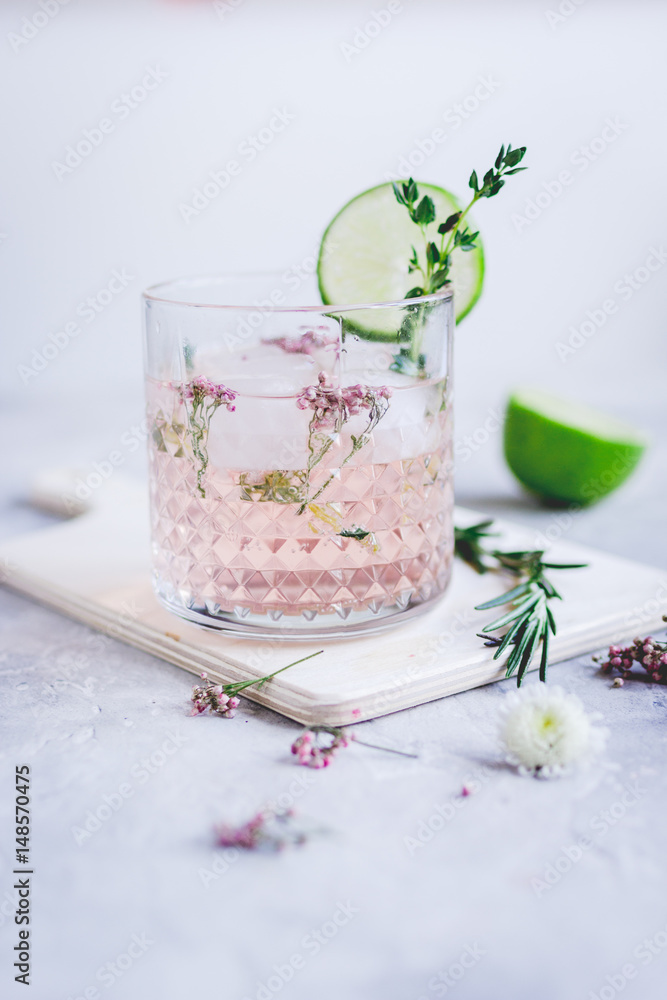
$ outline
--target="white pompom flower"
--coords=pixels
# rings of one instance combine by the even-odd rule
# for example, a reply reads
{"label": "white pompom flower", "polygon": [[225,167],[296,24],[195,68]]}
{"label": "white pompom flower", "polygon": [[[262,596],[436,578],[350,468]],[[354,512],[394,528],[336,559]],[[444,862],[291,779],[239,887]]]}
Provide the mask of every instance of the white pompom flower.
{"label": "white pompom flower", "polygon": [[536,683],[507,694],[501,709],[500,736],[506,750],[506,761],[518,767],[520,773],[541,777],[557,777],[574,765],[586,763],[603,750],[608,734],[607,729],[594,725],[601,717],[598,713],[587,714],[582,703],[576,695],[566,693],[562,688]]}

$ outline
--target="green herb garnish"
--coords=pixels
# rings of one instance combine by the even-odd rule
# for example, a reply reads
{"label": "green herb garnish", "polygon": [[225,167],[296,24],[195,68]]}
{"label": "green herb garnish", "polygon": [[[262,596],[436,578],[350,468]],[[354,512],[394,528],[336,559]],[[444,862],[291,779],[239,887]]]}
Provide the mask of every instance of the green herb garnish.
{"label": "green herb garnish", "polygon": [[351,538],[362,541],[370,535],[370,531],[359,527],[357,527],[350,529],[344,529],[337,533],[339,536],[345,538]]}
{"label": "green herb garnish", "polygon": [[[531,663],[540,643],[542,643],[539,673],[540,681],[546,681],[550,633],[556,635],[556,622],[548,602],[562,597],[545,575],[544,570],[584,568],[587,564],[560,564],[543,561],[544,550],[508,551],[484,548],[483,540],[495,534],[488,530],[494,521],[486,520],[467,528],[455,528],[455,553],[481,574],[491,570],[505,570],[525,579],[495,599],[476,606],[475,610],[486,610],[508,604],[512,605],[510,610],[484,627],[480,636],[488,645],[497,646],[493,659],[498,659],[512,645],[506,663],[506,676],[510,677],[517,671],[517,686],[521,685],[525,673]],[[506,631],[501,637],[487,635],[505,627]]]}
{"label": "green herb garnish", "polygon": [[485,173],[481,185],[474,169],[469,180],[469,186],[474,192],[470,201],[463,211],[452,214],[438,225],[440,245],[428,239],[427,229],[436,219],[436,211],[433,199],[427,195],[420,198],[418,187],[413,178],[400,184],[394,183],[393,188],[397,201],[407,209],[411,219],[421,230],[424,247],[421,256],[413,245],[408,267],[409,273],[420,272],[422,281],[404,294],[406,298],[420,297],[436,292],[446,284],[449,279],[452,252],[458,248],[463,252],[468,252],[475,248],[479,231],[473,232],[462,224],[470,209],[482,198],[493,198],[505,184],[505,178],[525,169],[518,165],[525,155],[526,147],[515,149],[510,145],[506,148],[502,146],[492,168]]}
{"label": "green herb garnish", "polygon": [[252,481],[253,474],[245,472],[239,475],[240,497],[243,501],[261,502],[271,502],[289,504],[303,501],[307,479],[307,474],[299,470],[294,471],[275,470],[265,474],[261,480]]}

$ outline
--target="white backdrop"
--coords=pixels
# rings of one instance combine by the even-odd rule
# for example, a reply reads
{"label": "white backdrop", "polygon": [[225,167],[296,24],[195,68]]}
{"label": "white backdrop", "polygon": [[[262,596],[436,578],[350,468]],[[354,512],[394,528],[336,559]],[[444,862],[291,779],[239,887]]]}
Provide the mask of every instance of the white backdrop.
{"label": "white backdrop", "polygon": [[[86,464],[101,458],[142,415],[139,291],[148,284],[182,273],[307,266],[329,219],[352,195],[413,163],[415,176],[466,194],[470,168],[486,169],[501,143],[527,144],[529,168],[477,212],[488,255],[484,297],[457,333],[458,426],[461,436],[496,420],[512,384],[529,382],[588,400],[655,430],[661,428],[665,373],[665,274],[662,258],[667,190],[662,181],[666,92],[663,73],[667,9],[656,0],[623,3],[607,0],[481,3],[393,0],[389,7],[357,0],[313,4],[256,0],[218,2],[59,0],[4,0],[0,14],[4,109],[0,262],[4,300],[2,395],[10,417],[38,409],[48,415],[26,455],[25,442],[10,455],[13,480],[23,483],[45,462]],[[460,490],[480,494],[485,480],[501,495],[519,495],[500,458],[500,434],[459,467]],[[193,200],[217,171],[225,190],[209,183],[208,198]],[[223,174],[231,159],[239,164],[234,177]]]}

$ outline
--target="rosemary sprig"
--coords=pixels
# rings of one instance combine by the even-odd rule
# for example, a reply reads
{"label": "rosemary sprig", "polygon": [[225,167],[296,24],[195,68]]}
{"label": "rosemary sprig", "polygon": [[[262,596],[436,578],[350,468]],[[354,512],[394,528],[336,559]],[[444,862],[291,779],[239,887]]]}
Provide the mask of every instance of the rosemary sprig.
{"label": "rosemary sprig", "polygon": [[489,568],[483,561],[483,557],[488,554],[481,544],[482,538],[497,536],[497,533],[485,530],[493,524],[493,520],[489,519],[467,528],[454,527],[455,539],[455,554],[470,565],[480,574],[484,574]]}
{"label": "rosemary sprig", "polygon": [[479,231],[473,232],[462,224],[471,209],[480,199],[494,197],[504,185],[506,178],[527,168],[518,166],[525,154],[526,146],[514,150],[510,144],[506,149],[502,145],[493,166],[485,174],[480,185],[476,171],[472,172],[468,183],[474,194],[465,209],[451,215],[439,224],[437,231],[441,238],[439,246],[427,236],[428,226],[436,221],[436,208],[433,200],[428,194],[420,198],[418,186],[412,177],[400,184],[394,183],[393,188],[397,201],[406,208],[413,223],[420,228],[424,249],[421,257],[413,244],[408,266],[408,273],[420,272],[422,282],[406,292],[406,299],[436,293],[449,279],[453,251],[459,249],[463,252],[469,252],[475,248]]}
{"label": "rosemary sprig", "polygon": [[[550,635],[556,635],[556,622],[548,601],[563,599],[545,574],[545,570],[582,568],[587,564],[562,564],[543,561],[544,550],[508,551],[484,548],[483,540],[494,535],[489,529],[494,521],[486,520],[467,528],[455,528],[455,553],[481,574],[493,569],[507,571],[524,578],[515,586],[498,597],[477,606],[475,610],[487,610],[509,604],[511,609],[484,627],[479,637],[485,639],[487,645],[497,646],[493,659],[498,659],[511,647],[506,663],[506,676],[510,678],[516,672],[519,687],[541,643],[539,675],[541,681],[546,681]],[[499,637],[487,635],[502,629],[508,630]]]}

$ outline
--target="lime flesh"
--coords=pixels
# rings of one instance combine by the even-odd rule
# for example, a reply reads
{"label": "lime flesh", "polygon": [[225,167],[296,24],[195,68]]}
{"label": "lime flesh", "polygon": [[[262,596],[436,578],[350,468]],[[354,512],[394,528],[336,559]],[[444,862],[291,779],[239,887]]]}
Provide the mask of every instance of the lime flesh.
{"label": "lime flesh", "polygon": [[[406,292],[420,283],[421,273],[408,273],[408,264],[413,244],[423,262],[423,241],[420,228],[412,222],[405,207],[396,201],[391,182],[366,190],[347,203],[330,224],[323,237],[318,260],[318,282],[323,303],[332,305],[391,302],[404,299]],[[457,323],[470,311],[481,294],[484,271],[484,254],[478,237],[477,248],[469,252],[456,251],[452,256],[451,278]],[[369,339],[394,340],[396,336],[396,316],[391,310],[365,310],[351,317],[357,333]],[[438,224],[462,209],[452,194],[434,185],[418,183],[420,196],[429,195],[436,205],[436,221],[427,228],[427,237],[439,246],[441,238],[437,232]],[[472,222],[466,218],[470,228],[474,229]]]}
{"label": "lime flesh", "polygon": [[550,503],[586,505],[592,504],[617,488],[633,472],[645,449],[645,442],[635,429],[619,420],[577,403],[534,389],[521,389],[510,396],[504,427],[504,450],[506,459],[513,473],[524,486]]}

